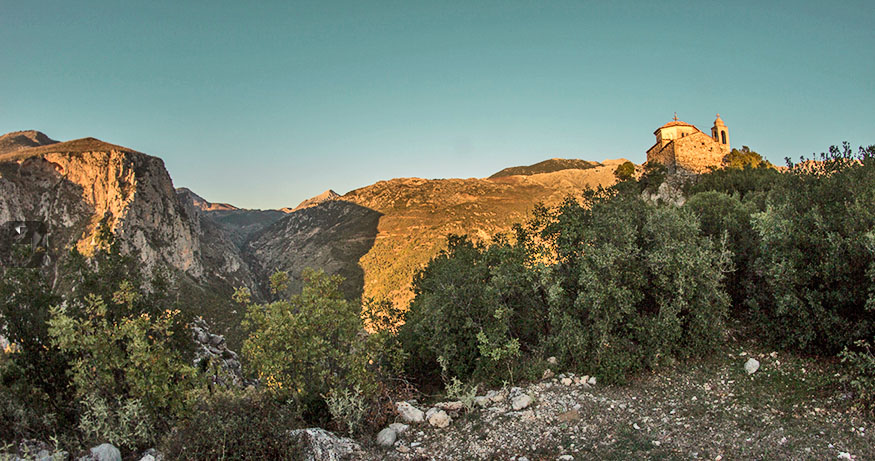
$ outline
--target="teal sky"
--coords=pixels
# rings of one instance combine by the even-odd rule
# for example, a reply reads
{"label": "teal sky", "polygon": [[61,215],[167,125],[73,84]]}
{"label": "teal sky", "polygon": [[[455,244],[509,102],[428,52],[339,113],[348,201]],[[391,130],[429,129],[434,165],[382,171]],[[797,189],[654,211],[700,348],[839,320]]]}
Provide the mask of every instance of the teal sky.
{"label": "teal sky", "polygon": [[707,133],[717,111],[729,127],[732,146],[747,145],[778,164],[849,140],[854,146],[875,144],[875,9],[871,1],[752,2],[464,1],[240,2],[151,1],[57,2],[0,0],[0,132],[37,129],[60,141],[90,136],[162,157],[177,187],[187,186],[209,200],[256,208],[291,206],[330,187],[340,193],[384,179],[396,177],[484,177],[502,168],[560,156],[593,160],[622,157],[641,163],[654,140],[652,132],[677,114]]}

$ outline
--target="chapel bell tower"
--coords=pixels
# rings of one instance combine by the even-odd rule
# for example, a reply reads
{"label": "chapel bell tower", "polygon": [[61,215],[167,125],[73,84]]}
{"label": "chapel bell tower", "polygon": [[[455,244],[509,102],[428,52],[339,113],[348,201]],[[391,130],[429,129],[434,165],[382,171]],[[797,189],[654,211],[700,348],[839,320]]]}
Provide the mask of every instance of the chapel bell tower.
{"label": "chapel bell tower", "polygon": [[720,145],[722,150],[726,153],[730,152],[729,134],[728,129],[718,113],[711,129],[712,138]]}

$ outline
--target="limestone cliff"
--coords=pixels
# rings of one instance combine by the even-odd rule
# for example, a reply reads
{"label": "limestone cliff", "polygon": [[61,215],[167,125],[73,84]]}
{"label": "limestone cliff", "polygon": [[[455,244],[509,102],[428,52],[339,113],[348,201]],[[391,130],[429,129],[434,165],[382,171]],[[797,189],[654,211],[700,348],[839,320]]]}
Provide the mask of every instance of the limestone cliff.
{"label": "limestone cliff", "polygon": [[92,138],[13,150],[0,155],[0,222],[15,220],[35,220],[45,222],[48,228],[48,257],[43,261],[46,271],[56,275],[58,264],[68,248],[76,247],[85,254],[92,252],[96,229],[101,220],[106,220],[120,241],[124,251],[136,250],[146,272],[158,267],[167,267],[194,286],[229,293],[232,287],[244,285],[256,288],[251,272],[226,234],[189,201],[182,201],[178,199],[170,177],[161,159]]}

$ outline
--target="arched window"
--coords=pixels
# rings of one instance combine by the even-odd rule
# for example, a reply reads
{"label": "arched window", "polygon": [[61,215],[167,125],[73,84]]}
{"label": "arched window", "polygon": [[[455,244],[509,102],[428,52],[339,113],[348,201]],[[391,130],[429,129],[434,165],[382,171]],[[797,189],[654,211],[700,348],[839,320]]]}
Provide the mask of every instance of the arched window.
{"label": "arched window", "polygon": [[726,133],[725,131],[721,131],[721,136],[722,144],[726,144]]}

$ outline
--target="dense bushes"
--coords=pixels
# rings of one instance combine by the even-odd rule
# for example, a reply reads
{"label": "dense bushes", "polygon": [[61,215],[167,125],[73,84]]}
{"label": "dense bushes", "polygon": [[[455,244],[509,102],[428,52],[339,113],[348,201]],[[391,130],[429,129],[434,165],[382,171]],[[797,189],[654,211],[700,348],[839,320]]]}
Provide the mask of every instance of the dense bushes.
{"label": "dense bushes", "polygon": [[570,199],[557,209],[541,209],[526,228],[517,228],[515,243],[500,238],[490,246],[476,245],[461,237],[451,237],[448,250],[433,260],[415,279],[415,297],[402,336],[411,355],[412,373],[425,377],[429,369],[443,369],[445,378],[491,379],[512,377],[513,364],[526,363],[526,358],[555,355],[567,366],[595,373],[607,381],[622,381],[631,370],[655,367],[668,358],[705,353],[719,343],[728,302],[721,286],[722,275],[729,258],[708,239],[701,236],[694,215],[675,208],[649,205],[635,194],[603,193],[587,195],[584,205]]}
{"label": "dense bushes", "polygon": [[[344,298],[340,291],[340,276],[327,276],[323,271],[307,270],[303,272],[305,284],[300,294],[264,305],[255,304],[248,306],[244,325],[250,332],[243,346],[243,355],[248,369],[281,400],[293,400],[303,407],[309,415],[326,414],[325,395],[341,389],[358,389],[364,399],[374,392],[376,383],[368,366],[371,358],[359,314],[361,306]],[[282,287],[273,286],[274,293],[282,293]],[[275,276],[273,281],[282,280],[283,276]]]}
{"label": "dense bushes", "polygon": [[229,460],[264,459],[289,460],[301,459],[301,454],[292,438],[287,435],[289,430],[302,427],[303,423],[296,406],[278,403],[272,396],[253,390],[247,391],[221,391],[214,395],[201,396],[191,412],[191,416],[179,424],[162,442],[161,449],[167,459],[208,460],[224,459]]}
{"label": "dense bushes", "polygon": [[549,313],[552,333],[546,342],[549,351],[569,367],[597,373],[607,381],[621,381],[631,371],[643,368],[655,368],[666,360],[706,353],[719,343],[728,302],[721,285],[723,274],[728,262],[727,256],[709,240],[700,236],[697,222],[693,215],[673,207],[657,207],[647,204],[635,195],[591,194],[586,203],[567,201],[544,227],[544,234],[555,249],[559,262],[553,271]]}
{"label": "dense bushes", "polygon": [[871,338],[875,333],[875,194],[875,146],[853,153],[846,144],[843,149],[834,148],[819,162],[808,162],[795,166],[785,180],[785,186],[771,194],[765,211],[754,216],[753,224],[762,241],[758,265],[766,281],[764,288],[771,296],[770,302],[761,306],[758,312],[772,337],[784,345],[821,353],[835,354],[856,340]]}
{"label": "dense bushes", "polygon": [[804,161],[781,173],[747,148],[730,155],[731,167],[702,176],[684,186],[687,200],[683,208],[641,201],[640,193],[657,189],[665,174],[661,168],[648,167],[637,184],[628,179],[610,190],[585,194],[582,200],[570,199],[555,209],[538,208],[530,222],[516,230],[513,240],[499,239],[488,245],[473,243],[463,237],[450,237],[449,248],[433,260],[415,279],[415,297],[401,334],[410,357],[408,371],[425,380],[438,378],[472,380],[508,379],[524,364],[555,354],[565,366],[618,382],[634,370],[656,367],[666,361],[708,352],[721,342],[727,313],[749,325],[747,332],[784,346],[832,356],[847,347],[846,363],[854,366],[858,393],[864,396],[867,357],[854,343],[875,335],[875,147],[853,153],[846,145],[815,161]]}
{"label": "dense bushes", "polygon": [[446,381],[453,377],[463,379],[477,378],[490,380],[511,378],[518,353],[531,350],[546,331],[546,303],[531,256],[523,245],[510,243],[501,236],[489,247],[474,243],[465,237],[450,236],[448,248],[430,262],[414,279],[415,298],[411,305],[406,324],[400,330],[405,350],[411,354],[411,370],[414,375],[436,377],[439,371]]}

